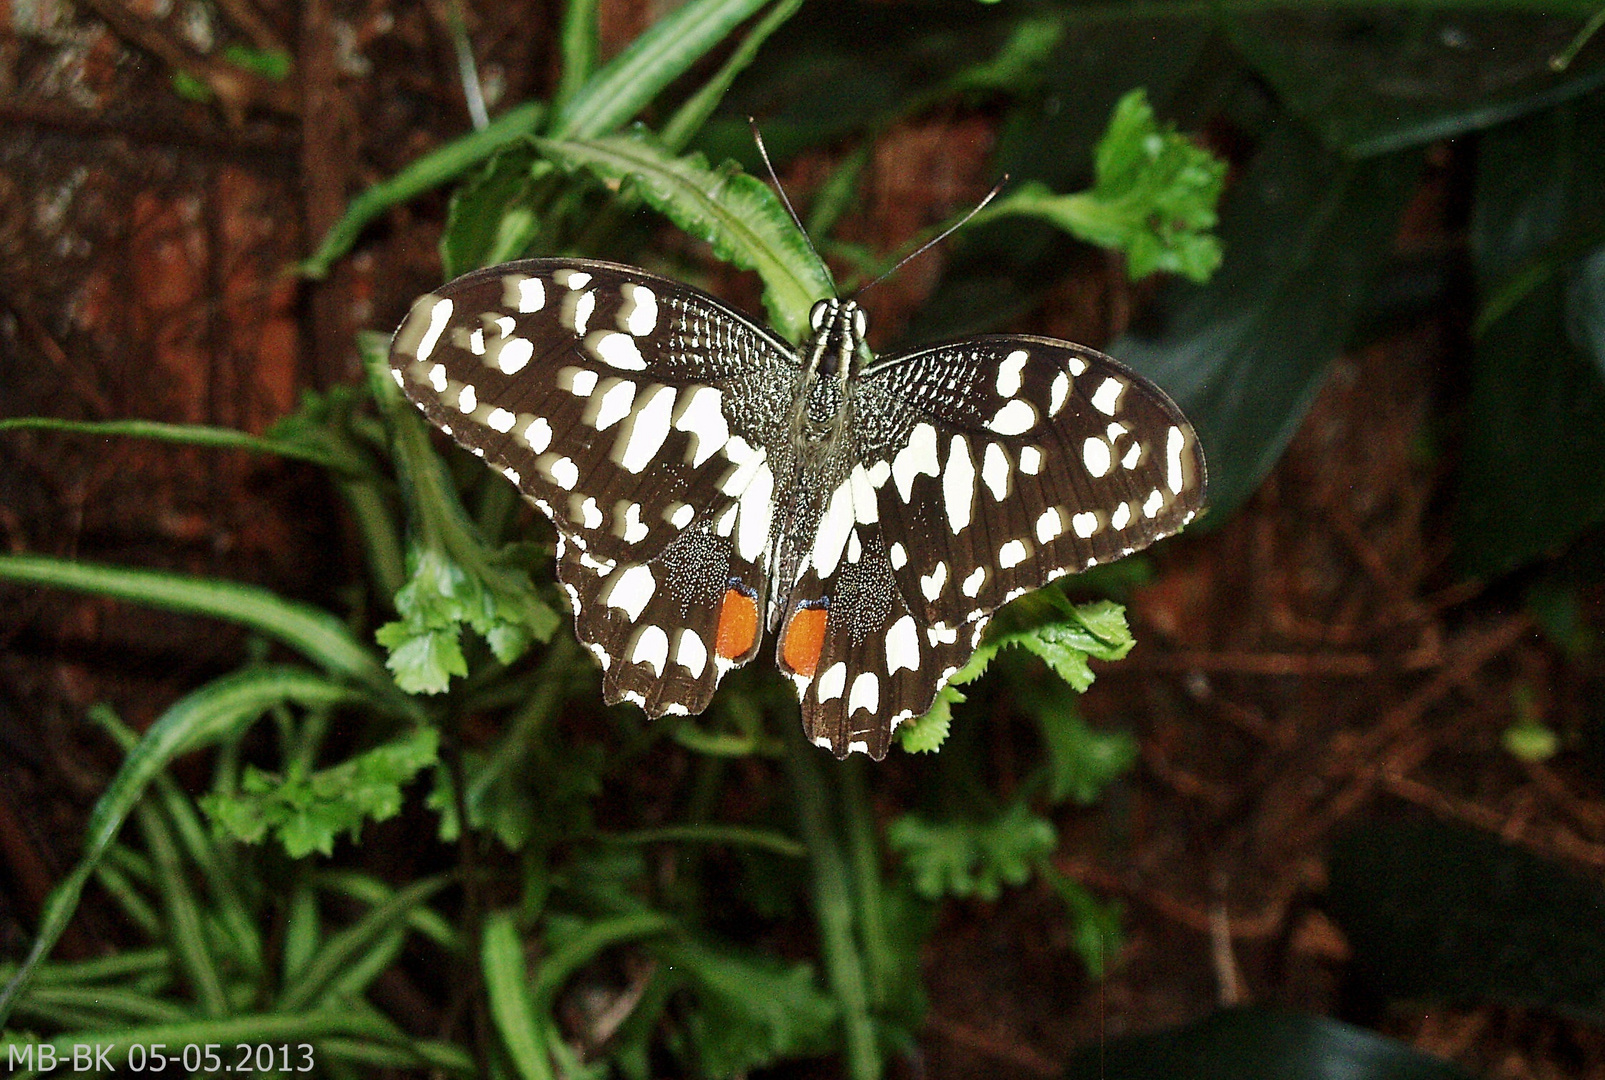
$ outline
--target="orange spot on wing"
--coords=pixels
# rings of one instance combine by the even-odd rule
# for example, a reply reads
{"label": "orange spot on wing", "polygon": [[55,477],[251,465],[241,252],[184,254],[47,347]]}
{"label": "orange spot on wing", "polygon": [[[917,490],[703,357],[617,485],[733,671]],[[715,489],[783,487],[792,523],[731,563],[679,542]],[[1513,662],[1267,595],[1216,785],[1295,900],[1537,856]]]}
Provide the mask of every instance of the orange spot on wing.
{"label": "orange spot on wing", "polygon": [[723,600],[716,635],[715,650],[718,655],[726,659],[736,659],[746,654],[752,647],[756,637],[758,625],[756,605],[754,599],[734,588],[726,590]]}
{"label": "orange spot on wing", "polygon": [[802,608],[795,612],[787,627],[782,649],[783,660],[790,671],[805,677],[812,677],[816,671],[823,646],[828,612],[822,608]]}

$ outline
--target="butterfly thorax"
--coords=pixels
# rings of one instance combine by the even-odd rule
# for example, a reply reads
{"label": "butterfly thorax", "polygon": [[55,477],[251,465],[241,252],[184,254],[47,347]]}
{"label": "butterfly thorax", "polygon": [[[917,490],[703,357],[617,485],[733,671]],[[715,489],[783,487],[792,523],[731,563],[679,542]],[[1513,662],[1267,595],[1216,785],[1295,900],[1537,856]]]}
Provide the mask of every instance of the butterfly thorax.
{"label": "butterfly thorax", "polygon": [[794,441],[802,458],[811,463],[825,458],[843,430],[849,410],[849,383],[867,357],[864,341],[867,322],[864,312],[854,301],[829,298],[815,303],[810,314],[811,334],[802,351],[805,366],[801,387],[795,407],[793,429]]}

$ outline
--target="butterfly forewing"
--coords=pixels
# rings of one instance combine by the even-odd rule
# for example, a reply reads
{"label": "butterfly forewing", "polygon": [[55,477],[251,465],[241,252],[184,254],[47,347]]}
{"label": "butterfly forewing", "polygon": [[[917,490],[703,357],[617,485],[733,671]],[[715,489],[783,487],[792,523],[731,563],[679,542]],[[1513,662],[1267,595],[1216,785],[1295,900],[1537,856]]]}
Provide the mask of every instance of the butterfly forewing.
{"label": "butterfly forewing", "polygon": [[774,513],[794,475],[786,429],[799,375],[795,354],[783,342],[695,290],[633,268],[596,261],[543,259],[506,264],[469,274],[416,301],[393,341],[391,361],[396,382],[433,422],[501,471],[556,524],[560,538],[559,576],[575,600],[578,632],[604,665],[608,701],[633,700],[655,715],[704,709],[723,671],[752,657],[760,639]]}

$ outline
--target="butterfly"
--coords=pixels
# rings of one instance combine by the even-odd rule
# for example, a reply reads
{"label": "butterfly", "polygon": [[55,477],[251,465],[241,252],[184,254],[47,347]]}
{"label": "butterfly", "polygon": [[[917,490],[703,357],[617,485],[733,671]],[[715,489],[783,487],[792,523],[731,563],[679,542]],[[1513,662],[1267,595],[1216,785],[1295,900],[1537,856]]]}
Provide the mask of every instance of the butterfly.
{"label": "butterfly", "polygon": [[767,631],[775,635],[778,667],[796,684],[806,735],[841,758],[857,750],[882,759],[898,724],[927,712],[938,690],[971,656],[993,610],[1063,575],[1123,557],[1183,528],[1203,505],[1206,465],[1194,429],[1160,388],[1106,355],[1078,344],[1027,335],[980,336],[877,359],[867,348],[865,312],[852,299],[820,299],[800,349],[702,291],[630,266],[584,259],[540,258],[473,271],[416,300],[391,342],[393,379],[431,422],[505,475],[557,528],[557,577],[572,599],[578,636],[602,665],[607,702],[632,701],[653,717],[704,711],[723,675],[754,658]]}

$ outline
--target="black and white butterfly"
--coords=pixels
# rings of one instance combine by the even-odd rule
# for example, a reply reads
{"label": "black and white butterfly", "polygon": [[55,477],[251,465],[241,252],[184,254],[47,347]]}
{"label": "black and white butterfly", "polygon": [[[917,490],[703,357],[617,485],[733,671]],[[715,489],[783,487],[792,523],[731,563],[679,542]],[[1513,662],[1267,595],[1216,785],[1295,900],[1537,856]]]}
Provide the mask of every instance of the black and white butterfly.
{"label": "black and white butterfly", "polygon": [[392,375],[432,422],[502,472],[557,526],[558,577],[573,599],[578,635],[602,663],[607,702],[633,701],[651,716],[702,712],[724,674],[755,656],[766,629],[777,634],[778,665],[797,685],[807,737],[841,757],[855,750],[883,758],[895,726],[928,710],[939,687],[968,659],[995,608],[1058,577],[1129,554],[1184,527],[1202,506],[1206,468],[1195,432],[1163,391],[1108,356],[1079,345],[1033,336],[983,336],[876,359],[865,346],[866,315],[853,300],[822,299],[811,310],[812,333],[800,349],[701,291],[625,265],[578,259],[528,259],[472,272],[417,300],[391,343]]}

